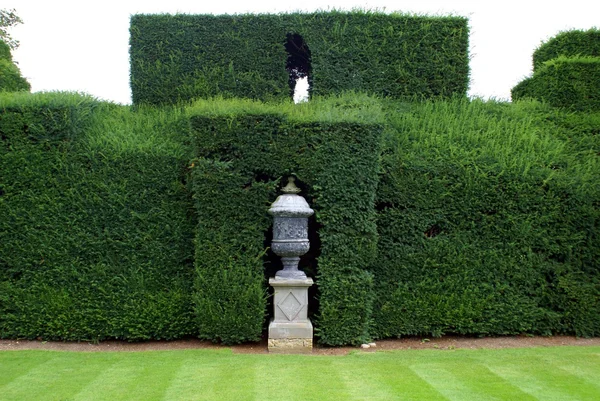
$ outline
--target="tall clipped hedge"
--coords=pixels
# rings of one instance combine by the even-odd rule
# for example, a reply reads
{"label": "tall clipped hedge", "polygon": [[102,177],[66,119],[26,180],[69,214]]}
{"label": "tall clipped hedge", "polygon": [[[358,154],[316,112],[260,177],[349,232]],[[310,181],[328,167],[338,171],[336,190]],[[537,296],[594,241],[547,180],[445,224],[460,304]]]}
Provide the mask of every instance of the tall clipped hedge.
{"label": "tall clipped hedge", "polygon": [[600,30],[595,28],[586,31],[576,30],[562,32],[544,43],[533,52],[533,65],[535,70],[543,66],[545,62],[561,57],[579,57],[583,56],[600,57]]}
{"label": "tall clipped hedge", "polygon": [[381,126],[374,123],[356,121],[342,117],[332,120],[325,111],[321,116],[309,113],[303,116],[254,103],[235,111],[235,100],[222,110],[211,110],[211,102],[203,103],[191,120],[193,140],[198,158],[193,165],[194,194],[199,222],[196,237],[196,314],[201,337],[228,342],[238,342],[258,339],[261,334],[267,306],[263,256],[267,250],[265,242],[272,219],[266,211],[278,195],[280,180],[289,175],[294,174],[304,189],[303,194],[316,212],[316,222],[321,245],[316,278],[319,294],[319,310],[315,325],[316,333],[321,343],[330,345],[357,344],[368,339],[371,321],[372,275],[367,271],[375,256],[377,237],[375,222],[374,198],[377,179]]}
{"label": "tall clipped hedge", "polygon": [[134,104],[166,104],[219,95],[223,96],[262,99],[283,99],[291,97],[288,84],[289,76],[286,70],[287,53],[284,45],[288,34],[300,34],[310,51],[312,95],[336,94],[346,90],[358,90],[394,97],[414,96],[429,97],[447,97],[466,94],[469,79],[468,34],[467,18],[458,17],[431,17],[356,11],[352,12],[334,12],[298,13],[271,15],[132,15],[130,29],[131,85]]}
{"label": "tall clipped hedge", "polygon": [[600,186],[600,167],[597,154],[598,119],[584,118],[533,103],[506,104],[455,101],[395,106],[383,154],[381,180],[377,193],[378,258],[372,269],[375,278],[374,335],[381,338],[414,335],[440,335],[450,333],[484,335],[574,333],[581,336],[600,336]]}
{"label": "tall clipped hedge", "polygon": [[[80,94],[0,95],[0,337],[96,341],[108,338],[133,340],[175,338],[194,333],[191,303],[193,245],[191,241],[193,216],[190,201],[182,179],[187,158],[181,153],[161,147],[160,143],[168,142],[154,113],[133,114],[125,108],[101,104]],[[141,139],[135,140],[135,135],[144,135],[147,144],[152,134],[159,138],[147,148]]]}

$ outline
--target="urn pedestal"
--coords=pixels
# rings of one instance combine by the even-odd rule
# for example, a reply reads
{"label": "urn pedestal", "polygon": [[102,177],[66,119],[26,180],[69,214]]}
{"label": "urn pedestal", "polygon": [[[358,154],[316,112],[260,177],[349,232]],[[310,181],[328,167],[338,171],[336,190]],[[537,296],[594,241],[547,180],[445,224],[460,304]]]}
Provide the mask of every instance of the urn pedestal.
{"label": "urn pedestal", "polygon": [[309,278],[303,279],[271,278],[268,283],[274,288],[274,317],[271,321],[269,327],[268,348],[270,352],[281,353],[308,353],[312,352],[313,340],[313,327],[307,316],[308,306],[308,288],[313,285],[313,280]]}

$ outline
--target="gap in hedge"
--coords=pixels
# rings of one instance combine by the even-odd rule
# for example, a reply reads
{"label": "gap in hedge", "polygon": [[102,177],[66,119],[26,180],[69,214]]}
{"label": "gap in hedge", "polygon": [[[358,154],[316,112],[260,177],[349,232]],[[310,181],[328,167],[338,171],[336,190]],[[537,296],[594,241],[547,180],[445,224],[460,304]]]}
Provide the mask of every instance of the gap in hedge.
{"label": "gap in hedge", "polygon": [[296,33],[288,33],[284,43],[287,54],[288,54],[286,66],[289,76],[288,82],[290,87],[290,93],[295,103],[308,101],[311,84],[310,76],[311,70],[311,53],[309,48],[302,36]]}

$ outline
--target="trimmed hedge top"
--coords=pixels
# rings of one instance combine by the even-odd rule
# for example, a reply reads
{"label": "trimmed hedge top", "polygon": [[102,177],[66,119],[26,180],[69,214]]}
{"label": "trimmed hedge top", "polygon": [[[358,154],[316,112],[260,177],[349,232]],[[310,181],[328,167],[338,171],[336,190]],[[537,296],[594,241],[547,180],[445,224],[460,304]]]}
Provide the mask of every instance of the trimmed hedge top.
{"label": "trimmed hedge top", "polygon": [[309,103],[295,104],[286,101],[265,103],[249,99],[225,99],[221,97],[206,99],[199,99],[186,109],[189,116],[223,117],[233,117],[251,115],[276,115],[293,121],[302,122],[336,123],[338,122],[376,124],[384,123],[385,117],[380,100],[367,94],[354,92],[347,92],[342,94],[328,97],[315,97]]}
{"label": "trimmed hedge top", "polygon": [[538,69],[546,62],[561,56],[571,57],[578,56],[585,56],[600,57],[600,30],[594,28],[586,31],[576,30],[563,32],[544,43],[533,53],[533,62],[534,70]]}
{"label": "trimmed hedge top", "polygon": [[309,55],[309,77],[313,95],[328,95],[350,90],[358,90],[394,97],[414,96],[431,97],[448,97],[456,94],[465,95],[469,81],[468,32],[467,19],[462,17],[431,17],[371,12],[335,12],[328,12],[256,15],[134,15],[131,19],[131,86],[134,103],[165,104],[215,96],[252,98],[264,100],[291,98],[287,57],[286,44],[291,34],[299,35]]}

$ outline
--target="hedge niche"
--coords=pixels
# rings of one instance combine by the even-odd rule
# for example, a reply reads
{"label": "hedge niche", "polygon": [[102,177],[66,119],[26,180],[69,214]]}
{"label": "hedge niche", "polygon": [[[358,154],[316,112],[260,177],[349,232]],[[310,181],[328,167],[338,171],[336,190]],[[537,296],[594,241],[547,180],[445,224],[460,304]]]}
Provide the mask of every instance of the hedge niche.
{"label": "hedge niche", "polygon": [[[268,245],[266,240],[272,220],[266,211],[279,194],[280,184],[289,175],[296,176],[310,205],[316,212],[316,220],[311,223],[319,226],[320,249],[316,278],[319,294],[319,309],[315,325],[316,334],[321,343],[330,345],[357,344],[368,339],[370,334],[372,295],[372,278],[368,270],[375,257],[377,238],[374,203],[378,167],[381,127],[377,122],[377,111],[369,109],[368,98],[362,97],[351,104],[350,96],[346,99],[335,98],[291,109],[288,103],[273,106],[241,100],[200,102],[192,110],[192,133],[197,157],[192,168],[193,185],[199,223],[196,238],[196,314],[201,337],[229,343],[260,339],[267,312],[267,289],[264,263]],[[268,266],[265,271],[275,273]]]}
{"label": "hedge niche", "polygon": [[288,82],[295,73],[289,69],[288,61],[299,55],[290,49],[290,34],[292,43],[303,43],[309,64],[309,79],[312,95],[332,95],[347,90],[357,90],[393,97],[447,97],[466,94],[469,79],[468,32],[467,19],[460,17],[432,17],[359,11],[351,12],[334,12],[300,13],[269,15],[135,15],[131,17],[130,38],[131,85],[134,104],[171,104],[192,99],[216,96],[248,98],[267,100],[291,98]]}
{"label": "hedge niche", "polygon": [[103,104],[81,95],[48,93],[39,95],[13,94],[0,96],[0,293],[0,338],[15,338],[95,341],[112,338],[131,340],[173,338],[194,334],[191,303],[193,245],[191,239],[194,219],[190,199],[182,181],[188,156],[175,143],[168,149],[168,124],[151,111],[134,114],[125,107]]}

